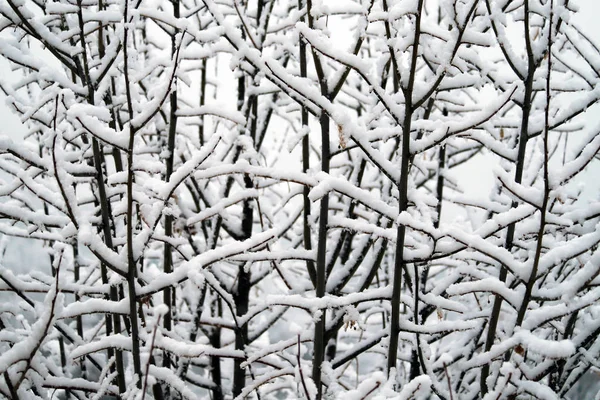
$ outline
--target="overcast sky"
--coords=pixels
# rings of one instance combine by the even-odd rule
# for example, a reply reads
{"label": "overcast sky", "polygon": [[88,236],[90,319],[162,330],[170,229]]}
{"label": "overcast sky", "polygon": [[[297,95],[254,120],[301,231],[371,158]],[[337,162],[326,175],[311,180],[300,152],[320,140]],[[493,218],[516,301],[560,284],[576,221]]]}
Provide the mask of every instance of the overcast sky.
{"label": "overcast sky", "polygon": [[[469,175],[469,179],[460,179],[462,187],[468,195],[488,197],[494,182],[491,171],[491,164],[484,159],[476,159],[461,168],[457,169],[454,173],[461,177],[465,172]],[[573,17],[578,26],[600,47],[600,28],[598,20],[600,13],[600,0],[571,0],[571,4],[576,4],[580,9]],[[25,129],[17,117],[10,112],[6,106],[4,97],[0,91],[0,135],[7,135],[15,140],[21,138],[25,132]],[[585,190],[580,199],[598,198],[600,194],[600,180],[595,178],[595,173],[588,172],[580,176],[578,182]],[[588,129],[600,128],[600,104],[587,111]],[[6,80],[11,79],[10,69],[6,60],[0,59],[0,80]],[[325,0],[326,2],[336,0]]]}
{"label": "overcast sky", "polygon": [[[574,18],[578,25],[600,46],[600,28],[598,20],[600,13],[600,0],[576,0],[570,2],[577,4],[579,8],[579,12],[575,14]],[[14,138],[18,138],[22,136],[25,130],[23,126],[20,124],[19,119],[8,110],[5,104],[5,96],[0,92],[0,135],[8,135]],[[4,81],[10,79],[10,69],[7,61],[0,58],[0,80]]]}
{"label": "overcast sky", "polygon": [[[482,196],[487,197],[492,189],[493,181],[489,159],[480,157],[452,171],[458,179],[466,194],[476,197]],[[600,24],[597,19],[600,14],[600,0],[575,0],[580,10],[573,18],[577,24],[596,44],[600,45]],[[36,259],[43,258],[39,252],[32,249],[30,243],[25,243],[21,246],[16,246],[14,241],[12,245],[4,255],[3,264],[17,272],[25,272],[29,269],[35,269]],[[25,134],[25,128],[20,122],[18,117],[12,114],[5,104],[5,96],[0,92],[0,136],[6,135],[18,141]],[[579,177],[578,181],[573,183],[586,189],[579,198],[584,201],[590,199],[600,199],[600,179],[598,179],[597,167],[594,167],[594,171],[587,171]],[[600,129],[600,104],[588,111],[586,117],[588,124],[588,129]],[[9,81],[16,78],[11,75],[8,63],[0,57],[0,81]],[[460,216],[455,214],[449,204],[442,218],[452,220]],[[21,251],[26,247],[28,251]],[[23,259],[24,255],[30,259]],[[596,60],[600,61],[600,57]]]}

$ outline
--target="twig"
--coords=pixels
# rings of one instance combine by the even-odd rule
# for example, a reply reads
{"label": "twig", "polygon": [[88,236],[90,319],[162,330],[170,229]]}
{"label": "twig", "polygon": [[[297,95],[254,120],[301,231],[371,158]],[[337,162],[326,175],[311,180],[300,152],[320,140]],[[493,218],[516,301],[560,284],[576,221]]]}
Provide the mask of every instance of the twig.
{"label": "twig", "polygon": [[302,385],[304,390],[305,394],[307,400],[311,400],[311,398],[308,392],[308,389],[305,382],[304,375],[302,370],[300,352],[301,354],[301,341],[299,333],[298,336],[298,340],[297,345],[298,349],[297,356],[297,363]]}
{"label": "twig", "polygon": [[448,399],[453,400],[452,388],[450,376],[449,376],[446,363],[443,364],[444,368],[444,373],[445,373],[448,385],[449,394],[450,398]]}
{"label": "twig", "polygon": [[14,391],[18,393],[19,388],[23,382],[32,363],[36,353],[38,352],[43,342],[47,338],[50,328],[52,327],[55,314],[56,303],[59,292],[59,274],[63,256],[62,251],[56,263],[55,291],[53,294],[50,306],[50,314],[44,328],[43,334],[40,336],[39,340],[31,351],[26,361],[26,364],[22,374],[14,385]]}
{"label": "twig", "polygon": [[156,323],[153,330],[152,338],[149,353],[148,360],[146,364],[144,380],[142,391],[142,399],[140,400],[145,400],[146,391],[150,365],[151,363],[151,356],[154,348],[156,335],[157,334],[158,326],[159,326],[162,315],[158,315]]}

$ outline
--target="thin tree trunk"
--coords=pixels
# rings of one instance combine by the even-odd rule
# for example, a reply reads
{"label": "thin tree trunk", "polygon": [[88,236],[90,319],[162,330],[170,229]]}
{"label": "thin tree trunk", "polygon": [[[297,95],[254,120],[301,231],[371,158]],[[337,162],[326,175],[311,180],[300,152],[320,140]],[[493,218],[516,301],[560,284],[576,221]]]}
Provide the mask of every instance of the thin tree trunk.
{"label": "thin tree trunk", "polygon": [[[402,138],[400,176],[398,184],[399,196],[399,215],[408,210],[408,176],[410,169],[410,133],[412,121],[413,107],[413,92],[417,63],[418,51],[421,28],[420,24],[424,0],[419,0],[417,7],[414,37],[412,49],[412,57],[407,85],[406,89],[403,89],[405,101],[405,114],[402,127]],[[392,280],[391,318],[390,329],[390,342],[388,350],[388,374],[396,367],[399,335],[400,329],[400,313],[402,274],[406,264],[404,257],[404,245],[406,233],[406,226],[403,224],[398,224],[397,231],[395,253],[394,272]]]}
{"label": "thin tree trunk", "polygon": [[[170,103],[169,128],[167,142],[167,146],[168,156],[166,160],[166,180],[169,181],[173,172],[175,145],[175,141],[177,126],[177,111],[178,107],[177,90],[176,76],[170,96]],[[167,308],[167,312],[164,316],[164,329],[168,332],[172,330],[172,321],[175,293],[175,289],[168,285],[163,292],[163,301]],[[165,240],[163,260],[165,273],[171,273],[173,270],[173,259],[171,246],[169,242]],[[173,234],[173,216],[169,214],[165,216],[165,236],[170,239]],[[171,57],[174,58],[176,54],[176,36],[179,30],[175,29],[171,37]],[[164,350],[162,363],[164,368],[170,368],[172,362],[170,354]],[[173,18],[180,18],[180,9],[179,0],[173,0]],[[167,397],[169,394],[169,389],[165,386],[166,392]]]}
{"label": "thin tree trunk", "polygon": [[[129,318],[131,326],[132,355],[133,361],[133,371],[136,376],[136,385],[140,390],[142,387],[142,379],[140,353],[140,341],[138,323],[138,315],[135,284],[137,276],[137,267],[134,252],[133,242],[134,238],[134,222],[133,218],[134,210],[133,187],[135,174],[133,165],[134,157],[134,151],[135,127],[130,125],[133,119],[133,105],[131,93],[129,74],[128,45],[128,36],[129,30],[126,26],[124,30],[123,47],[124,65],[125,87],[129,120],[129,141],[127,151],[127,190],[126,235],[127,257],[128,269],[127,276],[129,307]],[[124,10],[124,20],[129,21],[129,2],[126,0]]]}
{"label": "thin tree trunk", "polygon": [[[522,106],[522,117],[519,137],[518,142],[518,153],[516,163],[516,167],[514,181],[519,184],[522,182],[523,171],[525,163],[525,153],[528,140],[529,116],[530,118],[534,78],[536,67],[530,41],[528,0],[525,0],[525,16],[524,21],[526,41],[527,46],[528,72],[524,80],[525,90]],[[501,311],[501,307],[503,300],[501,296],[495,295],[487,332],[484,351],[489,352],[495,340],[497,327],[500,317]],[[488,392],[487,378],[490,372],[490,365],[486,364],[481,368],[480,385],[482,397]],[[516,223],[513,222],[508,226],[504,246],[506,250],[511,251],[513,246]],[[500,268],[499,279],[502,282],[506,282],[508,269],[502,264]],[[513,201],[510,208],[516,208],[519,204],[515,201]]]}

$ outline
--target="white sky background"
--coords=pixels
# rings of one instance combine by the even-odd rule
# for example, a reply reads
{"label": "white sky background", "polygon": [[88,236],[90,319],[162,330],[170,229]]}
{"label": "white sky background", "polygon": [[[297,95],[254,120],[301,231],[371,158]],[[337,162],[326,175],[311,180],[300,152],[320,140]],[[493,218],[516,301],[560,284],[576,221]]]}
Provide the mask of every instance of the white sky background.
{"label": "white sky background", "polygon": [[[458,178],[460,183],[467,194],[474,196],[482,196],[487,197],[493,185],[490,163],[480,156],[472,160],[464,165],[453,170],[453,174]],[[579,11],[573,15],[574,22],[600,47],[600,27],[598,27],[598,15],[600,15],[600,0],[576,0],[575,4],[579,6]],[[6,104],[6,97],[0,92],[0,136],[6,135],[16,141],[20,140],[25,133],[25,128],[20,122],[18,117],[10,112]],[[584,187],[583,199],[600,198],[600,180],[597,175],[595,167],[593,171],[587,171],[581,175],[578,183]],[[600,105],[596,105],[588,110],[586,115],[587,123],[586,129],[600,129]],[[0,80],[19,79],[16,75],[12,74],[7,61],[0,59]]]}
{"label": "white sky background", "polygon": [[[494,183],[491,171],[491,164],[484,156],[480,156],[452,171],[453,175],[457,177],[460,184],[467,194],[474,197],[488,197]],[[4,265],[17,273],[25,273],[35,269],[39,264],[47,264],[42,248],[32,248],[30,241],[18,239],[14,239],[7,248],[3,261]],[[580,10],[572,17],[575,23],[600,47],[600,26],[598,20],[600,13],[600,0],[574,0]],[[6,97],[0,92],[0,136],[7,136],[18,142],[22,139],[26,131],[25,127],[21,124],[18,117],[12,113],[6,105]],[[600,176],[598,162],[592,170],[581,174],[577,184],[585,186],[583,199],[600,199]],[[586,114],[587,125],[586,129],[600,129],[600,105],[596,105],[588,110]],[[0,81],[8,81],[20,78],[16,74],[12,74],[8,62],[0,58]],[[447,218],[452,219],[457,215],[447,209],[442,213]],[[0,251],[3,246],[5,238],[0,237]],[[333,2],[337,0],[324,0]]]}
{"label": "white sky background", "polygon": [[[15,140],[22,137],[25,131],[25,127],[21,123],[18,117],[10,111],[6,104],[6,96],[0,90],[0,135],[7,135]],[[0,79],[5,81],[9,79],[11,72],[9,64],[6,60],[0,58]]]}
{"label": "white sky background", "polygon": [[[493,188],[494,182],[492,172],[493,165],[483,156],[477,156],[467,163],[452,170],[452,174],[456,177],[459,183],[466,194],[472,197],[482,197],[487,198]],[[600,14],[600,0],[578,0],[574,2],[580,10],[573,15],[572,20],[600,48],[600,27],[597,22]],[[593,199],[600,199],[600,172],[596,164],[579,175],[573,184],[578,186],[583,191],[579,199],[586,201]],[[585,131],[592,129],[600,130],[600,103],[589,108],[585,114],[586,124]],[[452,207],[447,207],[442,219],[451,220],[457,215],[451,211]],[[577,132],[569,136],[569,144],[574,145],[577,141]]]}

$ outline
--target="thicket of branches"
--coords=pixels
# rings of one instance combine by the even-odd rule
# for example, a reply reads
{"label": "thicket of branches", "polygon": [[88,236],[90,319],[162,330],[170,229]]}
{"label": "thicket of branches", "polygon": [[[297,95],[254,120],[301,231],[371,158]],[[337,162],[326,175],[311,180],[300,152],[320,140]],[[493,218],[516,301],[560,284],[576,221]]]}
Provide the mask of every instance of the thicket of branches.
{"label": "thicket of branches", "polygon": [[[569,18],[577,6],[568,0],[0,0],[0,53],[15,70],[0,83],[10,105],[28,128],[24,142],[0,139],[0,229],[4,251],[17,236],[44,250],[44,269],[22,276],[0,266],[0,288],[14,300],[0,305],[0,392],[6,398],[242,399],[409,398],[469,399],[564,398],[585,374],[599,366],[600,201],[582,199],[575,181],[597,162],[600,139],[597,128],[585,126],[585,110],[600,100],[600,50]],[[493,191],[466,197],[462,188],[481,160],[493,170]]]}

